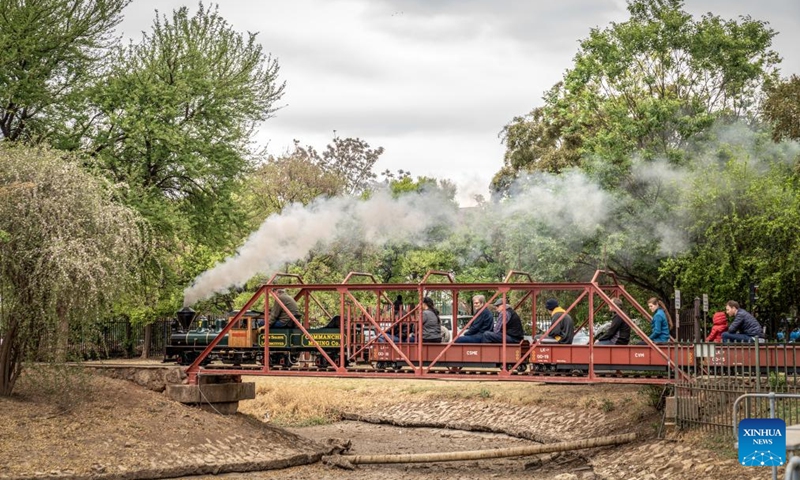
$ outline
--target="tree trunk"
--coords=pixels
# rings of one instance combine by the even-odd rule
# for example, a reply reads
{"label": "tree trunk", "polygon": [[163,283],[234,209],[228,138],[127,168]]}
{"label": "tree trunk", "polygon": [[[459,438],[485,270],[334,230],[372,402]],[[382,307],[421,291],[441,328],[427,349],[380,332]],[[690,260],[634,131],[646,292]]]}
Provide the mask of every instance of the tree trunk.
{"label": "tree trunk", "polygon": [[13,346],[17,336],[18,326],[17,320],[9,318],[9,323],[3,333],[2,342],[0,345],[0,396],[10,396],[12,392],[20,370],[20,363],[17,357],[14,353]]}
{"label": "tree trunk", "polygon": [[56,309],[58,323],[56,343],[56,354],[55,361],[59,363],[64,363],[67,359],[67,353],[69,341],[69,319],[67,313],[67,308],[64,302],[59,302]]}
{"label": "tree trunk", "polygon": [[150,348],[152,333],[152,324],[147,324],[144,328],[144,340],[141,358],[145,359],[149,358],[150,354]]}

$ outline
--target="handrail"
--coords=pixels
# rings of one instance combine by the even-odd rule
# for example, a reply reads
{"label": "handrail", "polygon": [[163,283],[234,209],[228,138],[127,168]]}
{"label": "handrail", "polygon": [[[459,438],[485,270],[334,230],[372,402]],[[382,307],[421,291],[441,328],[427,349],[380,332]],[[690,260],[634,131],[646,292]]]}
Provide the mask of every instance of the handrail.
{"label": "handrail", "polygon": [[295,274],[279,272],[273,275],[266,284],[268,285],[273,284],[274,280],[278,278],[286,277],[287,278],[293,278],[297,279],[299,284],[304,284],[304,282],[302,278],[299,274]]}
{"label": "handrail", "polygon": [[448,279],[450,283],[455,283],[454,277],[452,273],[443,271],[429,270],[420,282],[420,285],[427,283],[428,277],[435,275],[440,276],[444,276]]}
{"label": "handrail", "polygon": [[510,270],[509,271],[503,280],[503,283],[509,283],[509,280],[515,276],[523,276],[527,277],[529,282],[533,282],[533,278],[532,277],[529,273],[520,271]]}
{"label": "handrail", "polygon": [[345,278],[341,283],[343,284],[347,284],[352,277],[359,276],[367,277],[371,279],[372,283],[376,284],[380,283],[375,279],[374,275],[369,273],[363,272],[349,272]]}
{"label": "handrail", "polygon": [[786,466],[785,473],[785,480],[796,480],[795,474],[798,470],[800,466],[800,457],[793,456],[789,461]]}

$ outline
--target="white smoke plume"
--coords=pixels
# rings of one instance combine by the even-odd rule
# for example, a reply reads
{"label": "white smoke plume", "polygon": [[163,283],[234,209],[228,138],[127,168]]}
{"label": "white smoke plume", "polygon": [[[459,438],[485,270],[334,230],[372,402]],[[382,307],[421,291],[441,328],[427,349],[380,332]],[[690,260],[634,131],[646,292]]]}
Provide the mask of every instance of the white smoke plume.
{"label": "white smoke plume", "polygon": [[[394,198],[386,191],[379,191],[367,200],[349,197],[320,199],[306,206],[295,204],[266,219],[234,256],[197,277],[192,286],[185,290],[184,304],[188,305],[243,284],[257,274],[271,274],[278,271],[287,263],[303,259],[312,249],[322,249],[342,240],[367,242],[378,246],[394,240],[420,245],[429,244],[427,234],[432,227],[449,227],[468,238],[481,237],[489,239],[495,229],[516,233],[520,237],[533,240],[544,235],[568,250],[581,248],[581,242],[602,231],[609,235],[621,235],[641,244],[656,240],[663,256],[677,254],[691,247],[687,223],[692,220],[685,213],[694,198],[707,198],[706,189],[723,189],[733,195],[740,186],[716,182],[725,162],[717,153],[722,144],[748,152],[754,172],[766,171],[774,163],[791,164],[800,152],[797,142],[768,143],[757,148],[759,136],[751,130],[738,126],[716,129],[714,142],[696,149],[691,160],[694,168],[677,167],[664,160],[650,161],[634,159],[629,173],[631,182],[637,186],[636,201],[628,194],[612,194],[577,169],[559,175],[533,174],[519,179],[510,187],[508,197],[496,203],[459,213],[454,203],[437,190]],[[621,255],[634,254],[626,245],[617,253]],[[709,215],[714,216],[713,205],[706,205]]]}
{"label": "white smoke plume", "polygon": [[559,175],[543,173],[529,175],[516,180],[510,190],[512,196],[498,206],[496,214],[503,219],[510,219],[519,215],[547,224],[551,229],[565,232],[573,235],[586,236],[594,234],[598,227],[605,223],[613,205],[613,200],[610,194],[578,170],[571,170]]}
{"label": "white smoke plume", "polygon": [[272,215],[265,220],[257,231],[252,234],[236,254],[197,277],[192,285],[184,291],[184,305],[191,305],[214,294],[228,292],[232,287],[240,286],[258,273],[270,274],[278,271],[284,264],[301,259],[315,247],[324,247],[342,238],[352,240],[357,239],[378,245],[399,239],[412,243],[421,244],[426,242],[426,233],[431,227],[452,225],[456,218],[456,206],[442,197],[438,191],[406,195],[396,199],[385,191],[379,191],[367,200],[350,197],[321,198],[306,206],[295,204],[288,206],[279,214]]}

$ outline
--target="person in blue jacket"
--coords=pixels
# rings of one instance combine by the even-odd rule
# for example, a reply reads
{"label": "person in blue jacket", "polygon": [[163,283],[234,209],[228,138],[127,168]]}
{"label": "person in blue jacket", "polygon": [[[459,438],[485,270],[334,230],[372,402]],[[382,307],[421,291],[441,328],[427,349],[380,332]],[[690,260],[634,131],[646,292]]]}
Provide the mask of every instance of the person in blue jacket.
{"label": "person in blue jacket", "polygon": [[480,343],[475,337],[482,336],[484,332],[491,331],[494,323],[494,317],[488,306],[485,306],[486,300],[484,295],[476,295],[472,298],[473,308],[475,312],[480,311],[468,329],[463,335],[456,339],[455,343]]}
{"label": "person in blue jacket", "polygon": [[728,331],[722,334],[722,343],[733,342],[742,342],[751,343],[756,339],[764,338],[763,328],[754,316],[740,307],[738,302],[732,300],[727,302],[726,307],[726,313],[734,319],[728,328]]}
{"label": "person in blue jacket", "polygon": [[649,337],[652,342],[657,343],[666,343],[670,341],[670,331],[673,327],[673,323],[670,315],[666,307],[663,302],[654,297],[652,297],[647,301],[648,307],[653,314],[652,319],[652,332]]}

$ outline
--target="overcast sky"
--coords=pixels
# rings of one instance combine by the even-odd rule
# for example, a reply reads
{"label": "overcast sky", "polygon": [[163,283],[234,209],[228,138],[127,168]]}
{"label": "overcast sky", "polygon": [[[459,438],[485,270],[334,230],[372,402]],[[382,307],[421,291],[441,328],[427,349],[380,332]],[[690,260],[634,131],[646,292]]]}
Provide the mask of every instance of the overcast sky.
{"label": "overcast sky", "polygon": [[[624,0],[499,1],[495,0],[303,0],[258,2],[251,0],[223,0],[218,11],[236,30],[256,32],[264,50],[279,60],[281,79],[287,82],[281,110],[260,128],[256,141],[276,155],[285,152],[295,139],[321,150],[336,136],[357,137],[386,150],[374,170],[410,170],[414,177],[422,175],[452,179],[459,187],[459,200],[466,206],[475,193],[487,195],[490,179],[502,165],[503,149],[498,135],[505,123],[541,104],[542,93],[558,81],[576,53],[579,39],[586,38],[591,28],[627,20],[628,14]],[[779,33],[772,46],[783,58],[782,75],[800,74],[800,3],[796,0],[687,0],[685,9],[696,16],[710,11],[727,19],[745,15],[768,22]],[[198,2],[178,0],[133,0],[119,29],[125,38],[141,39],[141,31],[150,30],[156,9],[167,14],[184,4],[196,13]]]}

